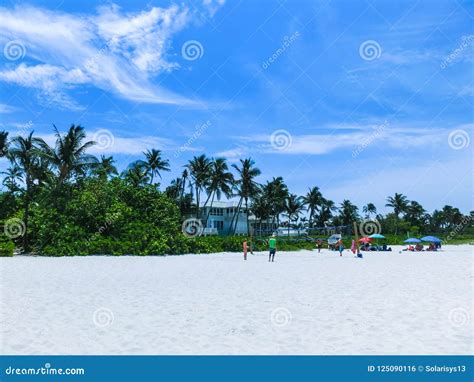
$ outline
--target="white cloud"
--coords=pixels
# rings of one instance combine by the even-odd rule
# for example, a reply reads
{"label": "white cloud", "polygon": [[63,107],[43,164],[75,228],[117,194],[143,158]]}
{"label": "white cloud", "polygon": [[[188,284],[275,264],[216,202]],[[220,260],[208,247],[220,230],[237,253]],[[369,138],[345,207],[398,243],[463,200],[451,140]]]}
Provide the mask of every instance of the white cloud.
{"label": "white cloud", "polygon": [[[464,162],[456,158],[456,160],[445,160],[435,161],[431,160],[417,165],[400,166],[399,164],[370,172],[370,176],[339,176],[338,179],[345,179],[341,184],[332,179],[322,186],[326,196],[339,202],[347,198],[350,190],[350,200],[360,206],[370,202],[375,203],[379,212],[391,212],[390,208],[385,207],[387,197],[397,192],[402,192],[411,200],[416,200],[422,203],[425,208],[431,212],[436,208],[440,209],[446,204],[456,205],[466,213],[472,209],[471,189],[472,167],[459,165]],[[469,159],[469,155],[466,150],[466,155],[462,157],[465,164]]]}
{"label": "white cloud", "polygon": [[[108,130],[95,130],[87,133],[86,140],[97,140],[97,144],[88,149],[87,153],[94,155],[109,155],[113,154],[134,155],[141,155],[145,150],[154,148],[166,151],[171,151],[176,149],[177,145],[171,140],[164,138],[153,136],[137,136],[127,137],[121,136]],[[56,141],[56,136],[53,134],[38,134],[38,136],[45,140],[48,144],[53,146]]]}
{"label": "white cloud", "polygon": [[0,114],[3,114],[12,113],[18,110],[17,108],[11,106],[6,104],[0,103]]}
{"label": "white cloud", "polygon": [[[259,134],[243,137],[236,137],[236,147],[216,154],[230,158],[241,157],[256,151],[269,154],[294,155],[304,154],[309,155],[323,155],[338,150],[346,149],[353,150],[356,155],[372,145],[381,145],[388,148],[399,148],[416,147],[439,144],[447,139],[447,133],[451,130],[438,128],[421,128],[401,126],[393,126],[389,122],[385,123],[367,125],[361,124],[339,124],[329,125],[324,129],[326,133],[297,135],[288,130],[292,142],[286,148],[279,148],[271,142],[272,133],[268,134]],[[467,130],[473,127],[469,125],[464,125],[460,127]]]}
{"label": "white cloud", "polygon": [[78,107],[66,94],[67,90],[86,84],[92,85],[104,90],[110,90],[125,99],[150,103],[160,103],[194,105],[196,102],[169,91],[155,84],[153,80],[158,74],[178,68],[178,64],[168,60],[167,53],[173,36],[192,22],[191,12],[184,6],[171,5],[167,8],[154,7],[144,11],[132,13],[125,13],[116,5],[98,8],[96,15],[71,14],[28,6],[17,6],[11,9],[0,8],[0,28],[1,42],[18,41],[24,46],[26,53],[25,59],[31,59],[41,62],[35,65],[11,62],[0,72],[0,80],[38,89],[55,103],[68,107]]}
{"label": "white cloud", "polygon": [[225,2],[225,0],[203,0],[203,4],[207,9],[211,17],[214,16],[214,15],[217,11]]}

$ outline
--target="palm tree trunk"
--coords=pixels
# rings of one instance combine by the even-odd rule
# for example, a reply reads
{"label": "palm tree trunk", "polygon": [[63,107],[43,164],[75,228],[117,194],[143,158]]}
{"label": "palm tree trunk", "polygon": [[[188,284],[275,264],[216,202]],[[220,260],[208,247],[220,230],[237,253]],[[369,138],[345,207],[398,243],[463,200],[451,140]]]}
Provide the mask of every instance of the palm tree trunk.
{"label": "palm tree trunk", "polygon": [[[235,217],[236,217],[236,212],[234,212],[232,217],[230,225],[228,230],[228,234],[230,235],[232,230],[233,225]],[[239,201],[238,206],[240,205],[242,198]]]}
{"label": "palm tree trunk", "polygon": [[240,212],[240,210],[242,206],[243,199],[241,198],[240,202],[237,209],[235,222],[234,225],[233,233],[235,236],[236,229],[238,224]]}
{"label": "palm tree trunk", "polygon": [[27,252],[29,248],[28,234],[29,216],[30,198],[30,194],[31,184],[29,175],[27,175],[26,183],[25,200],[25,207],[23,216],[23,220],[25,228],[25,231],[23,235],[23,241],[22,239],[23,249],[26,253]]}
{"label": "palm tree trunk", "polygon": [[[207,223],[209,218],[213,203],[215,195],[215,191],[211,193],[212,195],[212,197],[208,212],[205,220],[204,227],[207,227]],[[207,201],[206,202],[207,204]]]}
{"label": "palm tree trunk", "polygon": [[199,189],[198,186],[195,187],[196,191],[196,208],[197,206],[196,213],[196,219],[199,219],[200,209],[199,203],[200,201]]}
{"label": "palm tree trunk", "polygon": [[290,235],[290,226],[291,218],[291,214],[289,214],[288,217],[288,238]]}
{"label": "palm tree trunk", "polygon": [[[243,198],[241,197],[238,203],[236,210],[233,215],[229,229],[229,235],[232,231],[232,234],[235,234],[236,227],[238,222],[238,218],[237,216],[239,213]],[[235,220],[235,224],[234,222]]]}
{"label": "palm tree trunk", "polygon": [[212,190],[208,195],[206,200],[203,206],[203,208],[207,206],[207,202],[208,203],[210,198],[213,193]]}
{"label": "palm tree trunk", "polygon": [[249,219],[248,200],[248,198],[245,198],[246,217],[247,231],[247,236],[250,236],[250,232]]}

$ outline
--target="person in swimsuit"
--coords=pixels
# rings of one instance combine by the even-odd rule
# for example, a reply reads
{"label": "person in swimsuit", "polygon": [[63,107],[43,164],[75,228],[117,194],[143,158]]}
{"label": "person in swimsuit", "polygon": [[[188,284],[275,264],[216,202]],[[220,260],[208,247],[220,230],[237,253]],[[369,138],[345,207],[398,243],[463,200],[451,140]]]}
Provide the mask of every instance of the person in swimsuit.
{"label": "person in swimsuit", "polygon": [[339,251],[341,257],[344,250],[344,246],[342,240],[340,239],[337,244],[338,245],[338,249]]}

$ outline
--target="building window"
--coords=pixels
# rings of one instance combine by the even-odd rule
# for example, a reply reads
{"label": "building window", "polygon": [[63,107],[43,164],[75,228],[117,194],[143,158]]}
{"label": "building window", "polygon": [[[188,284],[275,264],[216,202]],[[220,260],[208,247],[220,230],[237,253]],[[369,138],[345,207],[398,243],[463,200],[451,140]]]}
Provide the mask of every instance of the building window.
{"label": "building window", "polygon": [[213,223],[214,225],[214,229],[215,227],[218,231],[222,231],[223,229],[223,221],[214,221]]}
{"label": "building window", "polygon": [[221,208],[212,208],[210,212],[211,215],[216,216],[223,216],[224,212],[225,211]]}

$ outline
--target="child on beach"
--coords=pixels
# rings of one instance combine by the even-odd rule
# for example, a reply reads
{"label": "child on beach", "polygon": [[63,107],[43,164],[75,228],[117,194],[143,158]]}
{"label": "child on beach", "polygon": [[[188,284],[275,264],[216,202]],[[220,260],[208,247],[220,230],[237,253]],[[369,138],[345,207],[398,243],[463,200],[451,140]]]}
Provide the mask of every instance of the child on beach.
{"label": "child on beach", "polygon": [[272,262],[274,261],[274,257],[276,252],[276,238],[274,233],[271,238],[270,238],[268,242],[269,248],[269,263],[270,261]]}
{"label": "child on beach", "polygon": [[340,255],[341,257],[344,250],[344,246],[342,240],[340,239],[337,244]]}
{"label": "child on beach", "polygon": [[247,260],[247,256],[248,246],[246,238],[243,242],[243,248],[244,260]]}

